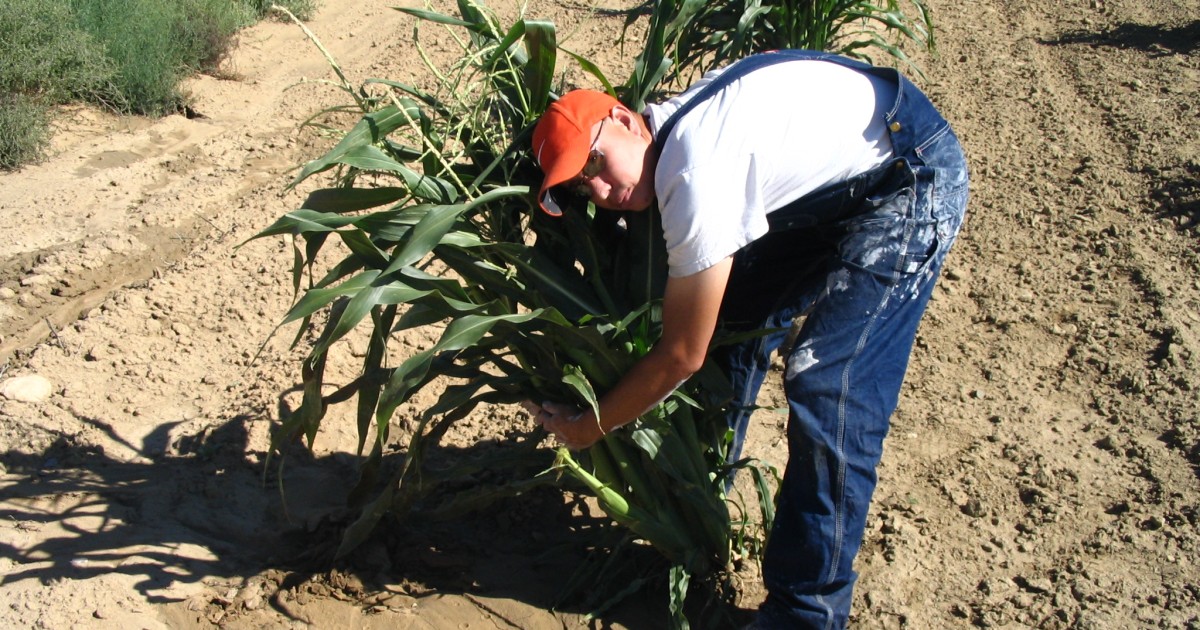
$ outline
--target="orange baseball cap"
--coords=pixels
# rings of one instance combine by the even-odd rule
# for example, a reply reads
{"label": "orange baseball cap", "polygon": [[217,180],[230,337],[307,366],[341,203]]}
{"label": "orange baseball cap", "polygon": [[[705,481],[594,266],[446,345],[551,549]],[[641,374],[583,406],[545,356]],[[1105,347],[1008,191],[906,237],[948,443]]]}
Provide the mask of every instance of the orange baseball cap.
{"label": "orange baseball cap", "polygon": [[549,191],[552,187],[575,178],[581,172],[587,161],[592,141],[591,130],[595,124],[608,116],[614,107],[621,103],[607,93],[590,90],[575,90],[565,94],[547,108],[534,129],[532,145],[535,159],[545,175],[538,197],[539,205],[543,211],[552,216],[561,216],[562,210]]}

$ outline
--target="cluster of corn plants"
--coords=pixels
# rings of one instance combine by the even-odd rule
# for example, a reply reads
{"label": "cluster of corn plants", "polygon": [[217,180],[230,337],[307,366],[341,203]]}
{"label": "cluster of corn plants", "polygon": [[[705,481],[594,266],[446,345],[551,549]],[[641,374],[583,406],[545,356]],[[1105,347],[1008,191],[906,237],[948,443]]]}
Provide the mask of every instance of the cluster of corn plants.
{"label": "cluster of corn plants", "polygon": [[[910,61],[901,44],[905,39],[927,50],[934,50],[933,26],[928,8],[923,0],[797,0],[770,1],[758,0],[655,0],[650,17],[648,34],[636,62],[635,71],[626,84],[629,102],[638,110],[661,84],[677,82],[751,54],[776,49],[805,49],[829,51],[874,62],[872,54],[877,52],[919,71]],[[903,5],[910,5],[914,16],[905,13]]]}
{"label": "cluster of corn plants", "polygon": [[[726,569],[734,546],[752,548],[759,544],[745,533],[766,531],[739,509],[731,516],[725,481],[738,464],[724,461],[729,434],[719,410],[728,388],[718,370],[710,368],[643,417],[582,453],[542,448],[537,438],[504,455],[505,463],[472,461],[433,474],[422,463],[450,427],[481,404],[547,399],[592,406],[657,339],[661,322],[658,302],[665,280],[665,254],[655,213],[621,217],[581,202],[577,210],[555,219],[535,210],[534,195],[542,175],[528,154],[532,127],[553,96],[558,50],[553,23],[519,19],[507,29],[479,3],[459,0],[459,18],[425,10],[399,9],[450,30],[462,51],[450,66],[437,66],[414,39],[437,85],[429,89],[378,78],[354,89],[331,58],[330,62],[362,117],[327,154],[304,165],[292,187],[319,173],[333,172],[335,186],[311,192],[306,201],[255,237],[291,235],[295,246],[293,281],[300,296],[282,324],[300,322],[301,334],[320,318],[325,322],[303,365],[303,401],[276,434],[276,447],[303,435],[311,445],[331,404],[356,398],[362,475],[350,499],[362,514],[342,538],[340,554],[353,549],[388,515],[401,516],[437,490],[439,481],[502,465],[519,477],[504,488],[478,488],[458,495],[442,511],[453,512],[535,484],[570,481],[593,494],[610,518],[661,552],[670,564],[671,608],[676,627],[687,626],[681,607],[690,578]],[[358,377],[332,391],[324,372],[335,343],[362,325],[371,337]],[[399,462],[383,457],[396,410],[420,391],[433,391],[438,399],[422,413]],[[421,325],[441,328],[434,345],[389,365],[389,346],[397,335]],[[609,86],[600,70],[577,56],[575,62]]]}

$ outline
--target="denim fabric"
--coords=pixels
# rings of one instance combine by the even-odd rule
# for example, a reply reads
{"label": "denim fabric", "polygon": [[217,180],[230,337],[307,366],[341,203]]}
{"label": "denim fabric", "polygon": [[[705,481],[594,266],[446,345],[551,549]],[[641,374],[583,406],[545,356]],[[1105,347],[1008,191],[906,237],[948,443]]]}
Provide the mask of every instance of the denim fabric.
{"label": "denim fabric", "polygon": [[[847,181],[813,193],[768,215],[772,230],[737,253],[722,309],[722,325],[729,330],[768,329],[771,333],[720,350],[718,355],[736,387],[729,420],[737,438],[732,460],[737,458],[772,353],[782,349],[786,356],[785,387],[789,408],[788,433],[789,457],[779,495],[775,525],[768,542],[763,569],[768,595],[756,622],[767,628],[844,628],[848,621],[855,574],[852,564],[860,546],[883,445],[919,324],[945,257],[961,226],[967,201],[968,178],[963,150],[949,126],[920,91],[896,72],[822,54],[819,58],[894,77],[899,87],[895,108],[886,113],[895,153],[893,161]],[[790,325],[799,316],[805,317],[794,342],[786,344]]]}

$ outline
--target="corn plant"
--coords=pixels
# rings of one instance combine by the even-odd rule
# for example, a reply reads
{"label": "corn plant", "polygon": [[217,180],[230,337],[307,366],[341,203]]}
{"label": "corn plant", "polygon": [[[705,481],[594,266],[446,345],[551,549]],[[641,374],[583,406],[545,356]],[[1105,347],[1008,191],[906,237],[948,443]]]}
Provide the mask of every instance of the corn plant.
{"label": "corn plant", "polygon": [[[275,448],[302,435],[311,445],[330,406],[355,397],[362,473],[350,500],[362,513],[348,529],[337,552],[344,556],[389,515],[401,517],[436,492],[439,480],[502,464],[517,474],[508,486],[461,493],[438,509],[449,514],[537,484],[571,482],[594,494],[610,518],[661,552],[670,564],[671,610],[676,628],[688,625],[681,608],[691,576],[709,576],[729,566],[732,545],[741,543],[748,530],[744,511],[732,518],[725,488],[729,473],[743,463],[725,462],[729,434],[719,412],[728,387],[719,371],[710,367],[646,415],[582,453],[545,449],[536,438],[504,454],[505,462],[462,462],[436,473],[423,464],[449,428],[481,404],[550,399],[596,408],[598,399],[657,340],[661,325],[659,301],[665,280],[665,253],[655,212],[619,217],[583,202],[559,219],[543,215],[532,199],[542,176],[528,153],[532,126],[554,96],[558,51],[554,24],[522,18],[506,29],[482,4],[459,0],[457,17],[426,10],[397,9],[449,30],[462,50],[456,62],[440,67],[429,58],[415,29],[416,50],[428,64],[434,87],[374,78],[358,89],[350,85],[332,58],[331,65],[361,118],[327,154],[304,165],[292,186],[320,173],[332,173],[335,185],[310,193],[303,205],[255,236],[292,235],[295,248],[293,279],[299,297],[282,324],[299,322],[301,333],[323,316],[325,321],[302,366],[303,400],[275,434]],[[369,346],[356,379],[332,391],[324,372],[335,343],[360,326],[370,332]],[[383,458],[396,410],[420,391],[436,391],[437,400],[421,413],[399,463]],[[438,342],[391,365],[389,348],[396,336],[419,326],[440,328]],[[593,63],[571,56],[604,85],[611,85]]]}
{"label": "corn plant", "polygon": [[[662,84],[690,78],[699,73],[755,53],[778,49],[795,48],[830,51],[872,62],[875,51],[909,66],[920,74],[899,44],[906,39],[925,49],[934,50],[932,20],[924,0],[881,0],[785,0],[778,2],[758,0],[718,0],[714,2],[695,0],[654,0],[650,18],[649,31],[631,77],[623,86],[631,103],[640,110],[648,96]],[[910,4],[916,18],[905,14],[902,4]]]}

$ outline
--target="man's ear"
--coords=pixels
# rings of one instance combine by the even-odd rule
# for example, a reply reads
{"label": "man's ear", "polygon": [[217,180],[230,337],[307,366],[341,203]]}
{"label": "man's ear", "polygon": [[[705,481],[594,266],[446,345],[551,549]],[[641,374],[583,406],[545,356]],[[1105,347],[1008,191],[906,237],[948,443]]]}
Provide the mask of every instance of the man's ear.
{"label": "man's ear", "polygon": [[643,137],[643,128],[639,121],[641,117],[623,105],[614,105],[609,115],[617,122],[638,137]]}

